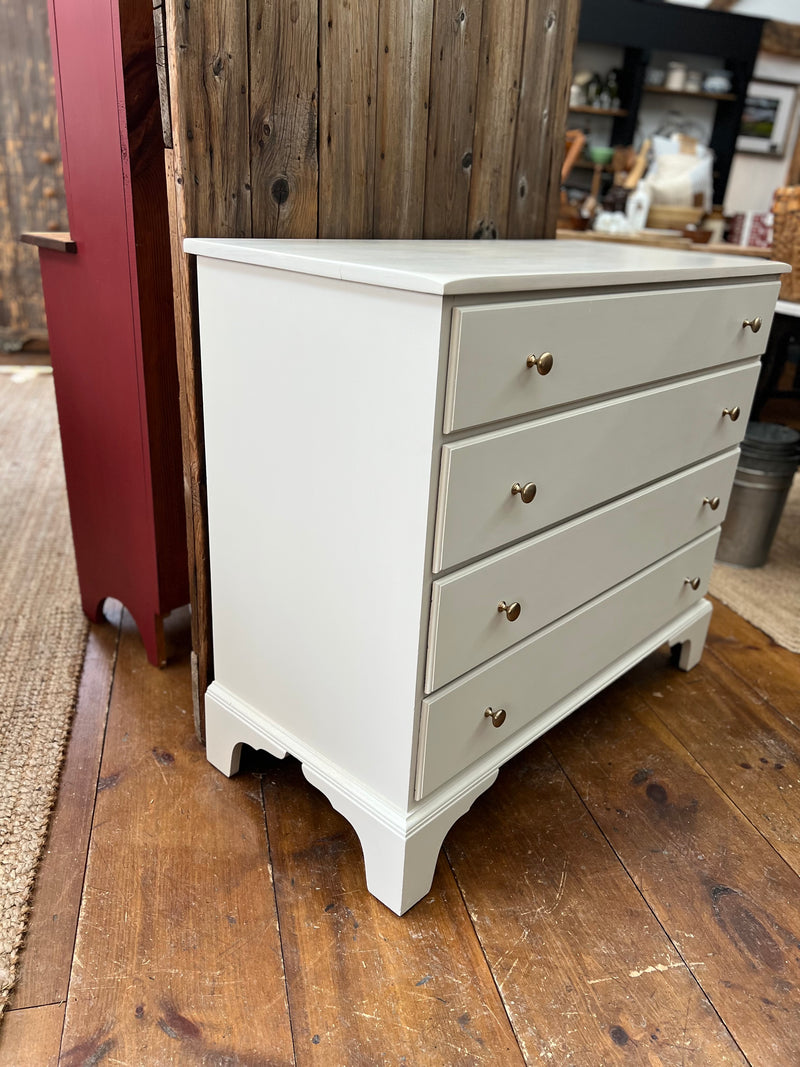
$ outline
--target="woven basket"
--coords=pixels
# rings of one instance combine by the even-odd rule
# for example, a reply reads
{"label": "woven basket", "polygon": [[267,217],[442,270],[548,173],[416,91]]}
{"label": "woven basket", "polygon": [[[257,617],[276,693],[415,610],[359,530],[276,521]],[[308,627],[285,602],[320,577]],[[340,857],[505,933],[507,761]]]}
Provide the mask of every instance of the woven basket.
{"label": "woven basket", "polygon": [[773,206],[774,220],[773,259],[789,263],[792,267],[792,273],[783,275],[781,280],[780,299],[792,301],[800,301],[800,186],[790,186],[776,189]]}

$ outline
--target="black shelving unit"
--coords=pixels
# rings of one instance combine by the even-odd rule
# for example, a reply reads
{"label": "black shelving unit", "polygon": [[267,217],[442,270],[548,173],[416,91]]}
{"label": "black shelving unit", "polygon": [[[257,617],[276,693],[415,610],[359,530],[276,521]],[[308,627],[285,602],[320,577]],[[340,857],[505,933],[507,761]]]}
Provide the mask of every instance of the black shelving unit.
{"label": "black shelving unit", "polygon": [[655,90],[669,95],[709,99],[715,103],[715,115],[710,146],[715,155],[714,174],[714,202],[722,204],[739,132],[747,87],[751,80],[765,20],[669,3],[662,0],[582,0],[578,37],[578,42],[623,47],[624,56],[620,79],[621,113],[613,117],[611,144],[632,144],[636,134],[639,112],[644,94],[655,92],[645,82],[645,73],[655,51],[718,57],[721,67],[731,72],[732,92],[719,94],[676,92],[659,88]]}

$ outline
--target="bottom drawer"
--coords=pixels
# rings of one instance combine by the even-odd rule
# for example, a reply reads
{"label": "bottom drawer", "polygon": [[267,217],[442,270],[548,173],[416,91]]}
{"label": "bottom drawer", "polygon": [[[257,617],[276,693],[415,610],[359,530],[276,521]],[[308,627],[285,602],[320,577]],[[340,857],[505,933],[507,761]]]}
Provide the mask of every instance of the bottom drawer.
{"label": "bottom drawer", "polygon": [[[720,534],[717,528],[588,603],[450,686],[423,700],[419,754],[415,795],[419,801],[515,732],[532,723],[554,705],[703,597]],[[498,730],[484,714],[487,708],[506,711],[505,721]],[[686,580],[701,578],[696,591]]]}

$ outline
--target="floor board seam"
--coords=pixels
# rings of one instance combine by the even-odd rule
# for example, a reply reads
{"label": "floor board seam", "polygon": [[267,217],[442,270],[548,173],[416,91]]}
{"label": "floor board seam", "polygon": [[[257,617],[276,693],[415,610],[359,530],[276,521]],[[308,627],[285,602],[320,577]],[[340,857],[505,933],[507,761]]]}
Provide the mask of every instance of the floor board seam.
{"label": "floor board seam", "polygon": [[463,890],[457,876],[455,868],[450,859],[446,846],[442,845],[442,853],[451,873],[476,942],[480,949],[493,985],[497,991],[498,997],[518,1048],[522,1064],[527,1062],[525,1054],[502,992],[499,986],[493,969],[487,955],[482,941],[477,930]]}
{"label": "floor board seam", "polygon": [[297,1066],[297,1049],[293,1023],[289,984],[287,979],[281,915],[275,879],[275,871],[272,854],[267,815],[267,807],[264,786],[264,776],[260,776],[259,791],[260,796],[267,854],[267,860],[274,903],[283,980],[287,1009],[287,1013],[293,1061]]}
{"label": "floor board seam", "polygon": [[59,1063],[63,1054],[63,1044],[66,1027],[69,997],[75,962],[75,950],[85,894],[86,878],[95,820],[97,800],[110,713],[116,678],[125,609],[123,608],[119,613],[115,623],[116,637],[111,655],[111,666],[108,690],[105,705],[105,713],[103,719],[103,736],[98,759],[92,808],[88,831],[86,852],[84,858],[80,900],[72,942],[71,964],[64,1001],[65,1007],[59,1042]]}
{"label": "floor board seam", "polygon": [[701,982],[672,938],[663,923],[650,903],[642,889],[626,866],[617,850],[597,820],[575,784],[545,737],[547,748],[556,764],[573,790],[595,826],[649,912],[683,964],[687,972],[718,1019],[720,1024],[741,1056],[743,1063],[752,1067],[751,1062],[746,1055],[717,1008],[711,996],[706,991]]}

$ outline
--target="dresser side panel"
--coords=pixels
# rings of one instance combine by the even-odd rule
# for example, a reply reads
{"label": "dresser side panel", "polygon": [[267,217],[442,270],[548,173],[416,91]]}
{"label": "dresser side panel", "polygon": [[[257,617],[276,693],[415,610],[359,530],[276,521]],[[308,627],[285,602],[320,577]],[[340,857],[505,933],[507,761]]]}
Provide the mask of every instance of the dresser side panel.
{"label": "dresser side panel", "polygon": [[421,617],[430,538],[431,470],[441,352],[442,299],[433,295],[397,291],[245,265],[199,259],[201,347],[207,460],[215,676],[229,691],[397,807],[406,808],[416,726]]}

